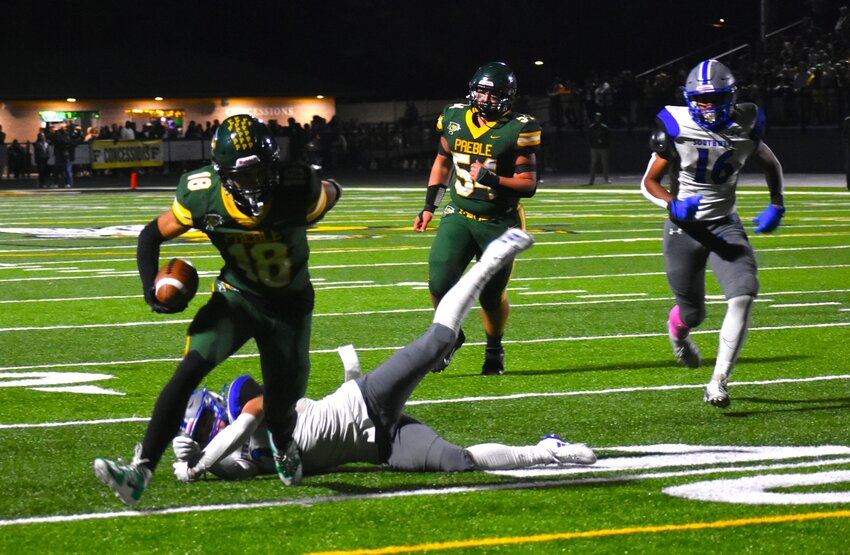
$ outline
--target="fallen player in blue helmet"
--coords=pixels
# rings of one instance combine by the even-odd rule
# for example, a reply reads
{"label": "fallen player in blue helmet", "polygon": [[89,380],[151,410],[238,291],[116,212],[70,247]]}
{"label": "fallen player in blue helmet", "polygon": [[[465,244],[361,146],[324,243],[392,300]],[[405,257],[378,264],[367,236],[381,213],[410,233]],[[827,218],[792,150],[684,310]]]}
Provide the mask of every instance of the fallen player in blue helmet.
{"label": "fallen player in blue helmet", "polygon": [[[519,446],[485,443],[464,448],[446,441],[425,424],[403,413],[406,402],[419,383],[453,346],[461,325],[484,286],[495,272],[513,262],[515,256],[533,245],[532,237],[520,229],[510,229],[488,246],[480,259],[444,297],[435,312],[433,323],[423,335],[397,352],[371,373],[361,374],[356,355],[350,346],[340,349],[349,379],[333,393],[318,401],[304,398],[297,402],[297,423],[293,436],[301,458],[300,471],[305,474],[322,473],[347,463],[366,463],[383,464],[398,471],[456,471],[512,469],[545,464],[592,464],[597,460],[594,452],[583,443],[569,443],[554,435],[548,436],[535,445]],[[224,388],[221,395],[203,389],[194,393],[188,406],[182,434],[172,441],[177,460],[173,469],[178,479],[185,482],[196,481],[207,471],[223,479],[244,479],[275,472],[273,453],[263,421],[263,387],[247,374]]]}

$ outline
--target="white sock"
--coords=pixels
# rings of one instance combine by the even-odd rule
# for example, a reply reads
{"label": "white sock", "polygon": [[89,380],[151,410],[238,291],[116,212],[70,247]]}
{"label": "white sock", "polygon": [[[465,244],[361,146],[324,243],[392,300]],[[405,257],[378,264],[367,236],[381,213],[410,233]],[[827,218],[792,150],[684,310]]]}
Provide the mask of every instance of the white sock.
{"label": "white sock", "polygon": [[750,318],[754,301],[754,296],[744,295],[727,300],[727,311],[721,327],[716,365],[712,379],[719,381],[724,381],[728,380],[747,337]]}
{"label": "white sock", "polygon": [[553,463],[552,455],[547,449],[536,446],[511,446],[494,443],[487,443],[470,446],[466,449],[478,470],[503,470],[516,469],[541,464]]}
{"label": "white sock", "polygon": [[357,354],[352,344],[338,347],[337,351],[344,365],[344,381],[346,381],[359,378],[362,374],[362,368]]}
{"label": "white sock", "polygon": [[457,332],[476,301],[486,283],[494,273],[495,269],[491,264],[483,264],[479,262],[472,266],[446,294],[441,300],[435,311],[433,322],[446,326]]}

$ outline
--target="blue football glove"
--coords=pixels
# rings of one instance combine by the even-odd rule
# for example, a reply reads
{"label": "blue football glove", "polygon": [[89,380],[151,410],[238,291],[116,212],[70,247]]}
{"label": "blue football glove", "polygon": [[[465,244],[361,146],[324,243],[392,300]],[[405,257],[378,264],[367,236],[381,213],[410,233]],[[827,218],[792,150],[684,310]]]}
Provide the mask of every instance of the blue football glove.
{"label": "blue football glove", "polygon": [[699,205],[704,195],[696,195],[682,200],[672,199],[671,200],[668,205],[668,210],[675,219],[682,220],[693,220],[699,208]]}
{"label": "blue football glove", "polygon": [[770,203],[767,208],[758,215],[752,222],[758,226],[754,231],[758,233],[768,233],[774,231],[780,224],[781,220],[785,213],[785,206],[778,207]]}

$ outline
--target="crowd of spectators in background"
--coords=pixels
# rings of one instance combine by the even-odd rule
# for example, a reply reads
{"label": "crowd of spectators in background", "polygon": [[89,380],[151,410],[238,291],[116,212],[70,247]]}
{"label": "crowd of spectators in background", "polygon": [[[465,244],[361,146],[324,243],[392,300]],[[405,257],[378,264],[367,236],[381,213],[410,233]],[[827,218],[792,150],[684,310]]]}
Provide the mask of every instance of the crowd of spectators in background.
{"label": "crowd of spectators in background", "polygon": [[[755,102],[766,112],[768,125],[805,127],[811,126],[838,125],[850,112],[850,8],[841,6],[839,20],[817,26],[812,18],[805,18],[798,24],[784,32],[768,38],[763,44],[740,49],[723,58],[723,62],[733,69],[739,85],[739,102]],[[580,83],[556,78],[548,92],[548,120],[552,128],[559,131],[566,128],[585,129],[593,114],[602,112],[604,122],[612,128],[650,127],[660,106],[683,103],[680,87],[696,59],[686,58],[638,78],[628,69],[614,75],[607,73],[596,74]]]}
{"label": "crowd of spectators in background", "polygon": [[[850,9],[841,6],[838,20],[806,19],[759,44],[737,49],[722,60],[733,69],[739,84],[739,102],[754,101],[766,112],[768,126],[838,126],[850,113]],[[547,132],[577,131],[583,135],[597,113],[609,128],[630,130],[652,126],[660,106],[683,103],[680,86],[696,59],[685,57],[676,62],[639,76],[630,70],[595,73],[583,80],[555,78],[545,94],[534,96],[526,93],[517,98],[513,109],[537,116]],[[409,101],[403,116],[396,121],[369,123],[316,116],[303,124],[290,117],[284,125],[276,120],[266,122],[275,136],[288,138],[288,158],[332,168],[376,169],[389,166],[417,171],[429,167],[436,141],[435,126],[436,114],[419,115],[415,102]],[[95,140],[210,140],[219,124],[218,120],[203,122],[153,119],[140,124],[133,120],[82,130],[71,122],[42,128],[34,141],[7,143],[0,125],[0,176],[16,177],[37,170],[41,186],[73,186],[74,174],[92,170],[74,165],[75,146]],[[45,144],[54,155],[48,167]]]}

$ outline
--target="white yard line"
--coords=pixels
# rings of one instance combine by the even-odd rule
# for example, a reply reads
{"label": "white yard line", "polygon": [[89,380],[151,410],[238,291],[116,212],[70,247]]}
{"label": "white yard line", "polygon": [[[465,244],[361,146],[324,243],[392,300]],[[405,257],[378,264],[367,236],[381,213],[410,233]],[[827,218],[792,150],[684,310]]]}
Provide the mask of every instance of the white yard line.
{"label": "white yard line", "polygon": [[[97,366],[147,364],[162,362],[179,362],[181,358],[160,358],[158,359],[124,360],[93,362],[63,363],[0,367],[0,371],[11,371],[32,370],[54,368],[71,368]],[[507,339],[502,342],[506,344],[525,344],[588,341],[667,337],[667,332],[662,333],[649,333],[617,334],[594,336],[576,336],[529,339]],[[806,324],[779,326],[758,326],[750,328],[749,332],[794,330],[799,329],[833,328],[850,327],[850,322],[827,322],[829,323]],[[403,346],[380,346],[378,347],[356,347],[360,351],[397,351]],[[311,349],[309,354],[337,354],[337,348]],[[719,330],[711,329],[691,331],[692,335],[718,334]],[[259,357],[257,353],[234,354],[229,358],[252,358]],[[484,346],[485,342],[467,342],[468,346]],[[178,323],[188,323],[189,319]],[[611,302],[623,302],[620,300]]]}

